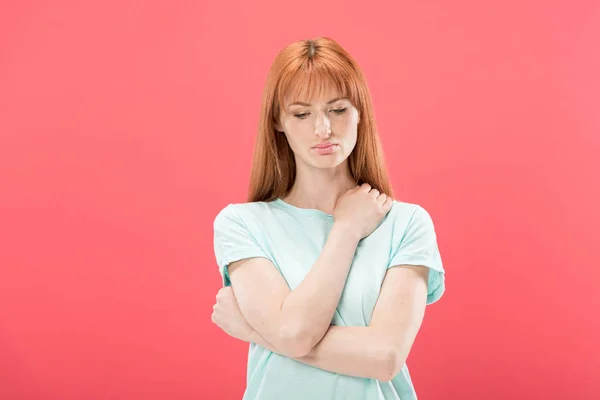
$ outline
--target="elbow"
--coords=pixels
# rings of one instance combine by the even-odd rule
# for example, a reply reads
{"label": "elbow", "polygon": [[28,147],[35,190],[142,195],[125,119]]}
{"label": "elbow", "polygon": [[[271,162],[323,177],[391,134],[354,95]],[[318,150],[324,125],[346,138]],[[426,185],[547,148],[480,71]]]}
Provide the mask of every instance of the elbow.
{"label": "elbow", "polygon": [[286,356],[293,358],[298,358],[306,356],[311,351],[313,346],[310,335],[306,331],[302,329],[285,326],[280,329],[279,337],[282,349],[285,353]]}
{"label": "elbow", "polygon": [[384,350],[382,357],[380,361],[379,376],[377,379],[383,382],[388,382],[392,380],[396,375],[398,375],[404,366],[405,362],[405,359],[401,350],[395,347],[391,346]]}

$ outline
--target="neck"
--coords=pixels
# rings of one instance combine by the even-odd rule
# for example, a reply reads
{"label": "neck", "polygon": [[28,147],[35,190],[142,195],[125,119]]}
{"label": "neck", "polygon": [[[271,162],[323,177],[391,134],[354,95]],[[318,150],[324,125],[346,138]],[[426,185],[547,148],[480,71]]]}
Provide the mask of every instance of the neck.
{"label": "neck", "polygon": [[297,168],[296,174],[296,178],[292,187],[283,200],[288,203],[300,208],[316,209],[332,215],[337,199],[348,190],[356,186],[356,183],[349,172],[347,160],[339,166],[330,169],[322,168]]}

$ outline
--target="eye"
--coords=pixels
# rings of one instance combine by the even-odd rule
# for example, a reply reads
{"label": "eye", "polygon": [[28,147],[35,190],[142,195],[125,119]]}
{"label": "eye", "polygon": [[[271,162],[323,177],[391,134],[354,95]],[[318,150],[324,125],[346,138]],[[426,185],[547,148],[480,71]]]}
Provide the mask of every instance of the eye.
{"label": "eye", "polygon": [[335,113],[339,115],[340,114],[344,113],[347,109],[348,108],[340,108],[342,109],[337,109],[331,110]]}
{"label": "eye", "polygon": [[[339,115],[343,113],[347,110],[347,106],[346,108],[334,109],[330,110],[332,111],[337,115]],[[300,114],[294,114],[294,117],[301,119],[305,119],[308,115],[310,113],[302,113]]]}

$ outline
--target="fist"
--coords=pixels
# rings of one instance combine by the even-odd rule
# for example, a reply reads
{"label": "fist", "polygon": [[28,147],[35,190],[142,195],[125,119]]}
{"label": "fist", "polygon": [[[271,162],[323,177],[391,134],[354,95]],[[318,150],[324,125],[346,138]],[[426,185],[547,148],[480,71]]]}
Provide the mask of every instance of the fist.
{"label": "fist", "polygon": [[216,302],[213,308],[211,319],[215,324],[229,335],[238,339],[249,342],[254,329],[249,325],[243,316],[237,302],[232,286],[228,286],[220,289],[216,296]]}

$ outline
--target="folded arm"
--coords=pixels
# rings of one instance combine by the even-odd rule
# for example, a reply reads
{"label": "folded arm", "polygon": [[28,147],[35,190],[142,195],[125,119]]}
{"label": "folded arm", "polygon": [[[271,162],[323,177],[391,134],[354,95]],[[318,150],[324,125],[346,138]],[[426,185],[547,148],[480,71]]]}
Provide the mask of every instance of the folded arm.
{"label": "folded arm", "polygon": [[281,274],[268,259],[260,257],[245,259],[231,263],[229,267],[229,275],[241,312],[246,320],[260,336],[287,355],[293,357],[304,357],[323,337],[327,331],[338,303],[360,238],[350,228],[336,221],[331,230],[326,243],[319,257],[303,281],[292,292]]}
{"label": "folded arm", "polygon": [[388,381],[398,374],[403,366],[422,323],[426,304],[428,271],[428,267],[401,265],[389,269],[384,280],[378,300],[369,327],[356,327],[330,326],[323,338],[304,356],[289,355],[285,350],[280,350],[256,331],[247,339],[274,352],[293,358],[309,365],[333,372],[360,377],[373,378],[383,381]]}

